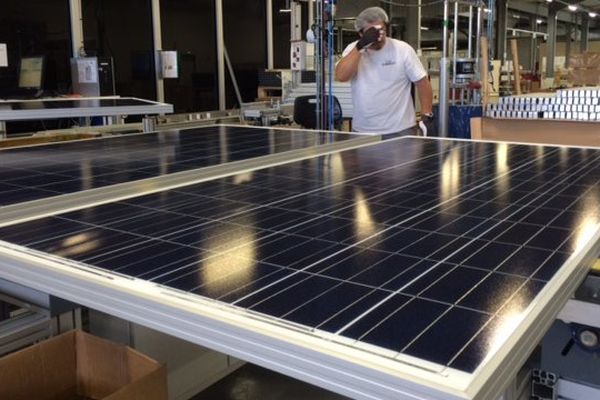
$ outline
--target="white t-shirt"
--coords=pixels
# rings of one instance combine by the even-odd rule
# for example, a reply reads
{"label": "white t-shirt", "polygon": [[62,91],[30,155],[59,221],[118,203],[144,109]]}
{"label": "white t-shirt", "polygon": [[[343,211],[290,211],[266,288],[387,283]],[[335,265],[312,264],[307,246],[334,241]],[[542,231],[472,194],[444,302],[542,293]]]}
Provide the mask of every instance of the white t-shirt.
{"label": "white t-shirt", "polygon": [[[416,117],[411,95],[411,83],[423,79],[427,74],[415,52],[408,43],[388,37],[380,50],[367,50],[362,53],[357,72],[351,81],[354,110],[353,123],[353,129],[359,132],[372,133],[393,133],[415,126]],[[344,57],[355,47],[357,42],[353,42],[343,52]]]}

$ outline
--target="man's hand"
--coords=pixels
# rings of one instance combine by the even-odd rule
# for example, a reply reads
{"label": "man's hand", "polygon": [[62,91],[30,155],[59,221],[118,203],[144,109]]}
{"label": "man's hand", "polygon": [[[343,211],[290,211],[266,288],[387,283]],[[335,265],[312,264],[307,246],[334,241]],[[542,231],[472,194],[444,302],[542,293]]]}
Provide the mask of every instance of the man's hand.
{"label": "man's hand", "polygon": [[424,113],[421,117],[421,120],[418,125],[423,134],[423,136],[437,136],[437,132],[435,127],[435,123],[433,115],[425,115]]}
{"label": "man's hand", "polygon": [[356,48],[360,51],[367,48],[376,42],[381,41],[385,33],[382,27],[378,26],[372,26],[372,27],[363,32],[361,39],[357,42]]}

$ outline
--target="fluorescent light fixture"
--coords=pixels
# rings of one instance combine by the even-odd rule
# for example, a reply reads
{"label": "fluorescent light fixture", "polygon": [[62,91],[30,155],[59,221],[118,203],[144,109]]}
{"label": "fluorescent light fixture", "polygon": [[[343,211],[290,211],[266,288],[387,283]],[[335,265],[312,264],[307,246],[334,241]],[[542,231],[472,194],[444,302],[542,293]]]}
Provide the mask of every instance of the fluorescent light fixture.
{"label": "fluorescent light fixture", "polygon": [[487,13],[491,13],[491,9],[488,8],[484,8],[484,12]]}
{"label": "fluorescent light fixture", "polygon": [[597,17],[598,14],[595,12],[589,12],[588,14],[590,18],[594,18]]}
{"label": "fluorescent light fixture", "polygon": [[537,24],[542,24],[543,22],[544,21],[540,18],[536,19],[536,21]]}
{"label": "fluorescent light fixture", "polygon": [[426,31],[430,30],[430,28],[425,26],[421,26],[420,29],[424,31]]}
{"label": "fluorescent light fixture", "polygon": [[578,8],[577,5],[571,4],[572,5],[568,5],[568,9],[573,12],[577,11]]}
{"label": "fluorescent light fixture", "polygon": [[520,19],[522,17],[520,15],[514,14],[511,16],[516,19]]}
{"label": "fluorescent light fixture", "polygon": [[279,12],[282,13],[290,13],[291,11],[291,9],[287,8],[289,9],[280,9]]}

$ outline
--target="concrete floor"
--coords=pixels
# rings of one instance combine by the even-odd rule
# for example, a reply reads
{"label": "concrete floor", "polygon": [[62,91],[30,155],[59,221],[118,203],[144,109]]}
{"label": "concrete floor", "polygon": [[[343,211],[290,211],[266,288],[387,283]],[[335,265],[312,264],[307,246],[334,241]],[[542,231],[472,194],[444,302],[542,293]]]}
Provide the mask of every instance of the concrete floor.
{"label": "concrete floor", "polygon": [[251,364],[246,364],[235,372],[200,393],[191,400],[308,400],[347,400],[348,398],[271,371]]}

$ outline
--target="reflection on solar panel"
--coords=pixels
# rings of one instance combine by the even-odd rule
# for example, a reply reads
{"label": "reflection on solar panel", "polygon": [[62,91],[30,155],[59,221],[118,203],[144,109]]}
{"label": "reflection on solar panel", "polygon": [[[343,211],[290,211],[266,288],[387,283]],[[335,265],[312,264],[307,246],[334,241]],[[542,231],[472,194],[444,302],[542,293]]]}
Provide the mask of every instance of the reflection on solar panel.
{"label": "reflection on solar panel", "polygon": [[362,352],[378,355],[384,366],[391,360],[436,372],[437,378],[418,376],[436,385],[461,391],[470,383],[439,383],[464,373],[473,379],[530,315],[534,301],[559,272],[572,273],[572,260],[580,260],[597,238],[600,216],[600,150],[406,138],[278,166],[1,228],[0,239],[125,276],[155,283],[182,295],[208,298],[245,317],[257,318]]}
{"label": "reflection on solar panel", "polygon": [[212,166],[311,147],[317,145],[352,139],[352,135],[276,129],[257,129],[246,127],[209,126],[201,128],[117,137],[2,150],[0,166],[0,207],[27,201],[51,197],[59,194],[70,193],[184,171]]}

